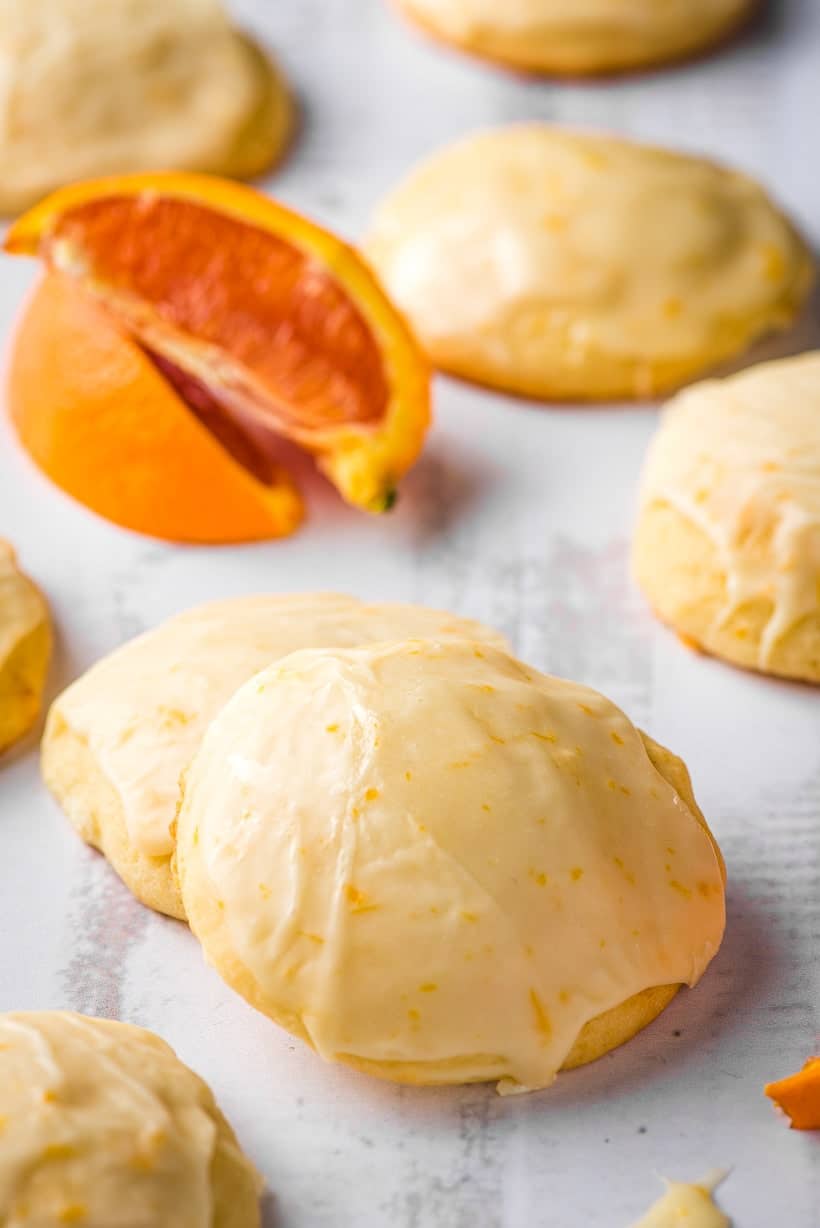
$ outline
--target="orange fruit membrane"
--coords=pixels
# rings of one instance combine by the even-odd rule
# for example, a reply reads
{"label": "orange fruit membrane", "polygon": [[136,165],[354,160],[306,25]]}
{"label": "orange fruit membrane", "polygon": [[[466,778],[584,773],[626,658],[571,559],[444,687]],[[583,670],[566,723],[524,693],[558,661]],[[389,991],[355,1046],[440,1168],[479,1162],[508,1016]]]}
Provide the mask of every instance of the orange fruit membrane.
{"label": "orange fruit membrane", "polygon": [[302,499],[278,456],[283,437],[309,452],[348,502],[371,512],[386,511],[393,503],[397,482],[418,457],[429,422],[430,371],[405,323],[359,255],[339,239],[248,187],[206,176],[166,173],[109,178],[62,188],[17,221],[5,240],[6,251],[41,257],[48,271],[20,321],[11,359],[10,409],[22,442],[53,481],[86,505],[119,524],[163,538],[191,541],[234,541],[288,534],[301,519]]}

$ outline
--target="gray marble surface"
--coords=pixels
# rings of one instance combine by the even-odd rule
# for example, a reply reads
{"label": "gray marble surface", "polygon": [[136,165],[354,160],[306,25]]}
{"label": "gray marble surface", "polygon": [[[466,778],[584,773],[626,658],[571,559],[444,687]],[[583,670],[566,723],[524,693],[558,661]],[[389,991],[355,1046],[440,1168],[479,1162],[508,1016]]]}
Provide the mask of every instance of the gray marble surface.
{"label": "gray marble surface", "polygon": [[[81,845],[39,782],[34,738],[0,768],[0,1009],[62,1007],[123,1018],[157,1030],[208,1080],[271,1187],[265,1210],[268,1228],[625,1228],[658,1193],[657,1173],[694,1180],[716,1165],[732,1169],[721,1197],[737,1228],[814,1228],[820,1221],[819,1139],[787,1131],[761,1093],[763,1081],[794,1069],[817,1043],[820,990],[820,698],[814,690],[754,677],[692,655],[651,620],[628,578],[627,555],[636,479],[656,418],[652,408],[581,410],[532,407],[441,380],[436,389],[437,422],[424,458],[406,482],[400,506],[388,520],[370,520],[344,508],[319,482],[310,483],[311,520],[291,541],[235,549],[175,548],[117,531],[59,495],[29,464],[2,423],[0,525],[49,594],[60,634],[51,693],[119,642],[197,600],[250,591],[331,588],[452,607],[498,624],[532,663],[600,687],[689,762],[699,798],[725,850],[730,876],[727,941],[698,990],[683,993],[645,1034],[598,1064],[564,1077],[548,1092],[502,1101],[489,1089],[415,1090],[388,1086],[322,1063],[234,996],[205,964],[187,929],[140,908],[99,857]],[[241,0],[237,12],[280,54],[300,94],[303,126],[289,162],[268,186],[285,199],[353,238],[361,233],[374,201],[416,158],[476,125],[535,117],[606,128],[721,156],[763,177],[820,245],[820,5],[814,0],[773,3],[757,27],[723,54],[677,70],[604,85],[560,85],[522,81],[442,51],[415,37],[376,0]],[[26,262],[0,262],[0,329],[5,336],[34,271]],[[806,328],[798,343],[816,344],[817,329]]]}

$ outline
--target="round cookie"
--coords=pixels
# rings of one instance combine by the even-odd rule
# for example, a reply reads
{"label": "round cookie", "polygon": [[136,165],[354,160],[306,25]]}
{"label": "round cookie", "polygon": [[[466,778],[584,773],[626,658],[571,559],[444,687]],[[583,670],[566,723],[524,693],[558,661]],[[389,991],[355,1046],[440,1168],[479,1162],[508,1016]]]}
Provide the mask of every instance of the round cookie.
{"label": "round cookie", "polygon": [[507,391],[538,398],[600,400],[649,396],[676,386],[741,351],[766,332],[789,325],[803,305],[813,280],[813,263],[807,247],[757,183],[744,176],[703,160],[609,137],[532,124],[481,131],[434,155],[391,193],[378,209],[365,249],[391,295],[407,315],[434,362],[445,371]]}
{"label": "round cookie", "polygon": [[42,775],[84,840],[101,850],[136,897],[152,908],[182,919],[186,915],[171,871],[172,823],[179,798],[179,781],[213,717],[243,683],[274,661],[299,648],[329,646],[343,647],[409,636],[466,636],[502,645],[502,636],[473,621],[422,607],[389,603],[367,604],[348,596],[324,594],[242,596],[194,608],[129,642],[99,662],[56,699],[49,713],[42,745]]}
{"label": "round cookie", "polygon": [[559,1068],[588,1062],[626,1040],[661,1011],[681,983],[695,984],[720,945],[725,922],[722,859],[695,804],[684,764],[643,736],[613,704],[590,689],[536,673],[499,650],[468,641],[410,641],[361,648],[296,652],[244,685],[213,721],[188,772],[178,820],[176,865],[189,922],[210,961],[231,987],[325,1057],[387,1079],[424,1084],[497,1080],[501,1092],[548,1086]]}
{"label": "round cookie", "polygon": [[219,0],[61,0],[0,0],[0,213],[18,212],[63,183],[115,173],[166,168],[248,176],[261,172],[281,155],[292,127],[292,108],[286,85],[277,67],[231,26]]}
{"label": "round cookie", "polygon": [[50,656],[52,638],[48,608],[44,598],[33,582],[19,570],[14,550],[8,542],[0,538],[0,753],[26,734],[35,722],[40,710]]}
{"label": "round cookie", "polygon": [[433,35],[464,50],[518,70],[557,75],[601,75],[649,67],[689,57],[720,42],[741,26],[757,6],[756,0],[624,0],[504,0],[503,5],[496,0],[396,0],[403,12]]}
{"label": "round cookie", "polygon": [[147,1225],[173,1224],[174,1228],[257,1228],[260,1222],[258,1200],[262,1182],[250,1161],[245,1157],[206,1084],[178,1060],[171,1048],[155,1034],[130,1025],[58,1011],[0,1014],[0,1224],[21,1225],[81,1224],[85,1228],[143,1228]]}
{"label": "round cookie", "polygon": [[701,383],[680,394],[668,406],[646,458],[633,551],[635,576],[657,614],[688,641],[738,665],[820,684],[820,351],[753,367],[729,378]]}

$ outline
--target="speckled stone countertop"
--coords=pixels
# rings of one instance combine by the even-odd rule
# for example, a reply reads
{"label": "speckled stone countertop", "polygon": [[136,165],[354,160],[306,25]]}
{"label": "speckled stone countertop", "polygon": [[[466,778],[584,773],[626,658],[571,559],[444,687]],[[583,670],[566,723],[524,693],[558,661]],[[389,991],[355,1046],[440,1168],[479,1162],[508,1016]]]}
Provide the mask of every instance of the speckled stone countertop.
{"label": "speckled stone countertop", "polygon": [[[628,577],[627,555],[636,479],[656,418],[652,408],[589,410],[537,408],[440,380],[435,431],[394,515],[378,522],[351,512],[316,482],[307,527],[287,542],[228,549],[173,548],[116,530],[61,497],[21,455],[3,422],[0,527],[49,595],[60,634],[52,694],[112,647],[182,607],[213,597],[262,590],[335,589],[451,607],[499,625],[533,664],[598,686],[689,763],[699,799],[724,849],[729,870],[728,931],[723,948],[696,992],[683,992],[651,1028],[628,1046],[536,1095],[504,1100],[487,1087],[428,1091],[394,1087],[322,1063],[231,993],[210,970],[186,928],[141,908],[100,858],[81,844],[40,784],[33,738],[0,767],[0,1009],[60,1007],[126,1019],[158,1031],[207,1079],[268,1183],[266,1228],[626,1228],[658,1194],[657,1172],[693,1181],[715,1166],[732,1169],[720,1198],[738,1228],[814,1228],[820,1221],[820,1153],[816,1138],[789,1132],[762,1094],[763,1081],[795,1070],[817,1041],[820,977],[820,695],[814,690],[754,677],[691,654],[651,619]],[[537,117],[606,128],[721,156],[762,177],[820,246],[817,116],[820,110],[820,7],[815,0],[782,0],[748,36],[722,54],[677,70],[599,86],[526,82],[439,50],[414,36],[376,0],[245,0],[235,8],[280,54],[302,98],[302,129],[291,158],[271,186],[285,199],[353,238],[361,233],[374,200],[418,157],[476,125]],[[0,325],[5,335],[34,270],[25,262],[2,259]],[[806,327],[801,348],[820,343]]]}

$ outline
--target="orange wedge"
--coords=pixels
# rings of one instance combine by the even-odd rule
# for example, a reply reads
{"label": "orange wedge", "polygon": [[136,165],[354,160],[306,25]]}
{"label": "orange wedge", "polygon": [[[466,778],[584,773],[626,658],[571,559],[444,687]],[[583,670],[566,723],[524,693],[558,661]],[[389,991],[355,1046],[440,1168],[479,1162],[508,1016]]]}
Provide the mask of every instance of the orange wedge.
{"label": "orange wedge", "polygon": [[89,507],[119,524],[160,537],[188,541],[236,541],[291,533],[301,518],[301,498],[278,457],[278,441],[284,438],[310,452],[347,501],[372,513],[387,510],[394,500],[397,482],[418,457],[429,422],[429,370],[408,328],[358,254],[336,237],[247,187],[207,176],[168,173],[111,178],[62,188],[20,219],[5,238],[8,252],[39,256],[50,270],[20,321],[10,364],[10,409],[23,444],[54,482]]}

